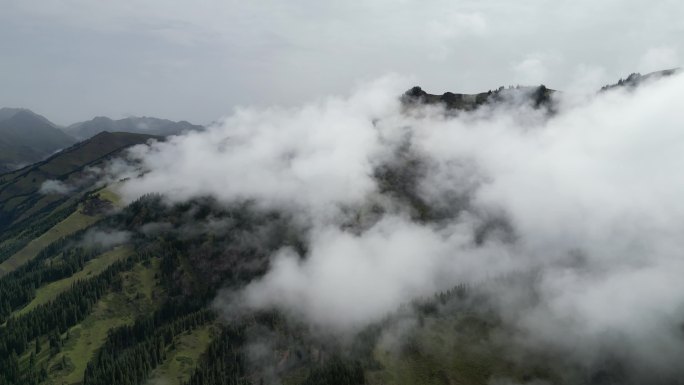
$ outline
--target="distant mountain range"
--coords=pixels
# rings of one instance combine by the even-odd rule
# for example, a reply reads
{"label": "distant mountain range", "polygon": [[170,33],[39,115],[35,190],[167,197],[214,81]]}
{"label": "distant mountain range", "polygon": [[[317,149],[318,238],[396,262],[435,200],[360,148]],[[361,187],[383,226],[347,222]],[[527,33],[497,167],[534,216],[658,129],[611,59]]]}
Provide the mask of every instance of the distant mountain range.
{"label": "distant mountain range", "polygon": [[64,194],[45,194],[40,192],[44,182],[50,180],[59,181],[60,186],[68,186],[69,193],[75,193],[91,187],[88,183],[94,183],[89,178],[88,167],[103,167],[106,161],[118,155],[122,150],[136,144],[144,143],[151,139],[161,139],[161,137],[143,134],[119,132],[114,133],[106,132],[101,132],[91,138],[77,143],[62,150],[47,158],[17,170],[0,175],[0,233],[10,224],[31,217],[35,217],[41,212],[51,210],[65,202],[68,196]]}
{"label": "distant mountain range", "polygon": [[0,108],[0,174],[11,171],[42,160],[58,151],[78,142],[92,137],[103,132],[119,132],[134,133],[158,136],[166,136],[178,134],[189,131],[203,129],[201,125],[194,125],[186,121],[175,122],[169,120],[150,117],[132,117],[116,120],[105,117],[97,117],[91,120],[77,123],[65,127],[61,127],[53,123],[46,118],[30,110],[22,108]]}
{"label": "distant mountain range", "polygon": [[64,128],[65,132],[79,140],[86,139],[104,131],[115,132],[124,132],[145,134],[161,136],[177,135],[188,131],[199,130],[204,127],[199,125],[194,125],[186,121],[173,122],[169,120],[150,117],[131,117],[118,120],[114,120],[107,117],[97,117],[92,120],[76,123]]}
{"label": "distant mountain range", "polygon": [[76,142],[76,139],[65,133],[54,124],[44,117],[26,109],[12,108],[1,108],[0,113],[0,172],[6,172],[41,160],[55,152]]}

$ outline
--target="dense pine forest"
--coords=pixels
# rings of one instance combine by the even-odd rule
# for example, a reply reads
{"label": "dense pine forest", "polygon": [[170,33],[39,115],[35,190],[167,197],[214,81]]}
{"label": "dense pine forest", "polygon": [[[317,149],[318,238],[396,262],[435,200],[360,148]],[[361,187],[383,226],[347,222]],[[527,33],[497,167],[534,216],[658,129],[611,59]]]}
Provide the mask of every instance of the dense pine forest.
{"label": "dense pine forest", "polygon": [[[73,370],[72,358],[66,351],[69,341],[74,339],[72,330],[91,315],[104,296],[127,290],[121,276],[135,269],[152,269],[159,294],[152,303],[152,307],[141,312],[129,323],[107,330],[105,339],[87,360],[84,371],[76,376],[82,384],[144,384],[174,349],[179,337],[203,327],[211,327],[213,336],[183,380],[183,384],[243,384],[264,382],[249,364],[245,347],[249,334],[260,328],[282,329],[287,322],[275,313],[241,317],[232,321],[221,318],[211,302],[220,288],[238,287],[264,271],[269,253],[285,245],[301,247],[298,231],[284,214],[256,210],[247,203],[227,209],[211,199],[201,199],[182,204],[167,205],[161,195],[147,195],[116,213],[47,244],[30,260],[0,278],[2,328],[0,332],[0,384],[30,384],[53,383],[52,376]],[[74,280],[59,294],[25,312],[20,311],[39,297],[41,287],[69,279],[110,251],[126,246],[135,251],[95,274]],[[359,363],[332,358],[314,365],[305,383],[319,383],[319,378],[333,384],[339,376],[350,384],[362,382],[363,371]],[[122,245],[89,245],[83,242],[86,231],[139,229]],[[200,231],[190,227],[202,222],[208,227]],[[305,364],[303,360],[295,365],[300,373]],[[25,232],[36,231],[28,227]]]}
{"label": "dense pine forest", "polygon": [[[0,385],[54,383],[53,376],[60,377],[74,369],[67,346],[75,337],[72,330],[92,314],[104,296],[125,292],[124,276],[136,268],[153,270],[158,295],[149,308],[139,312],[131,322],[106,330],[106,337],[89,357],[77,357],[86,361],[85,371],[73,377],[83,384],[145,384],[176,347],[180,338],[202,328],[210,328],[212,336],[182,380],[183,384],[238,384],[261,383],[265,380],[248,363],[245,344],[256,329],[266,328],[274,333],[296,333],[286,327],[287,321],[276,313],[246,315],[226,321],[210,303],[220,288],[240,286],[265,270],[269,253],[285,245],[301,248],[300,234],[283,213],[258,211],[247,203],[227,209],[211,199],[201,199],[182,204],[167,205],[161,195],[147,195],[89,227],[79,229],[46,245],[28,261],[0,278],[0,308],[3,325],[0,329]],[[356,383],[363,383],[363,370],[359,363],[330,355],[331,359],[318,360],[304,380],[306,384]],[[106,254],[125,247],[133,251],[98,272],[72,281],[58,295],[23,312],[24,308],[42,295],[41,288],[70,279]],[[124,245],[87,244],[83,240],[87,231],[137,229]],[[307,360],[302,360],[292,367],[300,376]],[[191,227],[198,223],[209,226],[201,231]],[[29,234],[37,230],[30,227],[16,233]]]}

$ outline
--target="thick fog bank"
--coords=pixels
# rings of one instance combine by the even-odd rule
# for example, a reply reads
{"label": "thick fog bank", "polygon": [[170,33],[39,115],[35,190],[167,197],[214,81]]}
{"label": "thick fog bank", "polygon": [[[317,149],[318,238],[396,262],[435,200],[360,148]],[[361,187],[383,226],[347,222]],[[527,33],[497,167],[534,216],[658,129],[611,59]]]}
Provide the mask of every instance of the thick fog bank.
{"label": "thick fog bank", "polygon": [[646,368],[668,371],[683,357],[682,324],[684,317],[684,179],[680,170],[684,162],[684,75],[669,78],[651,81],[633,90],[617,89],[592,95],[557,95],[555,114],[518,103],[495,105],[453,116],[436,107],[404,108],[397,97],[409,86],[400,78],[388,77],[356,89],[349,97],[332,97],[292,109],[240,109],[209,129],[134,148],[127,154],[145,173],[122,184],[121,193],[130,200],[149,192],[165,192],[172,201],[210,194],[222,202],[252,201],[260,207],[289,211],[309,229],[305,256],[286,248],[272,255],[270,271],[236,294],[246,308],[278,308],[315,326],[337,333],[351,332],[379,320],[405,302],[462,284],[477,284],[518,273],[533,272],[534,279],[525,290],[516,291],[515,286],[493,285],[491,293],[503,318],[519,332],[522,345],[549,346],[589,359],[606,347],[636,359]]}

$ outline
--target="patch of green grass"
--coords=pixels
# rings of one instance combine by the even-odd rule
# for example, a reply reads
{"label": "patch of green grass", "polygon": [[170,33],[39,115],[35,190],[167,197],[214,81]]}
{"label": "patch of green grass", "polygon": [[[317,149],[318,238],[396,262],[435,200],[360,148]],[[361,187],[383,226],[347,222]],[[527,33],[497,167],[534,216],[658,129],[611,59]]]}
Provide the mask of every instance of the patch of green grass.
{"label": "patch of green grass", "polygon": [[[47,338],[41,337],[42,350],[37,356],[37,367],[46,366],[49,374],[47,384],[59,385],[81,383],[87,363],[97,350],[104,342],[110,329],[127,324],[132,323],[135,316],[135,308],[128,307],[121,293],[111,293],[106,296],[96,305],[94,310],[84,321],[70,329],[63,337],[63,346],[61,352],[51,356]],[[22,358],[20,363],[23,367],[27,367],[30,357],[30,350]],[[70,363],[65,368],[61,365],[63,358]]]}
{"label": "patch of green grass", "polygon": [[[41,356],[40,364],[47,364],[50,379],[45,383],[50,385],[77,384],[83,382],[83,375],[88,362],[92,358],[105,341],[109,330],[124,325],[133,323],[136,317],[153,312],[161,301],[156,300],[161,294],[154,275],[159,269],[159,259],[153,259],[148,265],[139,264],[132,270],[123,274],[123,288],[121,292],[110,293],[97,303],[94,310],[84,321],[70,329],[64,336],[64,345],[61,352],[53,357]],[[62,367],[62,357],[65,357],[66,367]],[[27,361],[29,356],[25,355],[21,361]],[[43,345],[47,350],[47,341]]]}
{"label": "patch of green grass", "polygon": [[367,372],[368,385],[383,384],[407,385],[412,384],[440,385],[463,384],[488,384],[492,378],[498,377],[524,380],[533,374],[523,369],[515,367],[495,344],[487,339],[492,326],[477,317],[466,315],[426,319],[423,325],[417,328],[412,335],[403,338],[393,350],[377,346],[374,353],[375,358],[381,365],[383,369]]}
{"label": "patch of green grass", "polygon": [[128,246],[121,246],[102,254],[87,262],[83,269],[69,277],[48,284],[43,286],[36,291],[36,296],[30,303],[20,310],[16,312],[16,315],[21,315],[30,311],[39,305],[44,304],[52,300],[62,293],[70,288],[73,283],[79,280],[87,279],[98,274],[103,271],[113,263],[126,257],[133,252]]}
{"label": "patch of green grass", "polygon": [[[52,372],[50,376],[55,384],[65,383],[70,384],[81,382],[87,364],[97,350],[105,341],[109,330],[119,326],[132,323],[138,310],[126,301],[119,293],[108,295],[98,303],[93,313],[80,324],[69,330],[69,337],[65,342],[62,352],[51,359],[48,364],[49,371]],[[61,361],[63,355],[72,363],[70,371],[53,372],[52,368]]]}
{"label": "patch of green grass", "polygon": [[27,220],[36,215],[46,208],[50,205],[60,201],[64,201],[63,197],[55,195],[45,195],[39,198],[30,208],[23,211],[22,215],[21,215],[14,221],[17,222]]}
{"label": "patch of green grass", "polygon": [[21,196],[17,196],[9,199],[4,203],[4,206],[6,210],[13,210],[26,199],[25,197]]}
{"label": "patch of green grass", "polygon": [[34,258],[44,247],[57,240],[89,226],[97,222],[101,216],[91,216],[83,214],[79,209],[38,237],[32,240],[23,248],[6,260],[0,264],[0,276],[4,275],[16,269],[20,266]]}
{"label": "patch of green grass", "polygon": [[[40,339],[41,351],[35,355],[35,363],[34,367],[39,368],[43,365],[47,365],[47,361],[50,359],[49,344],[47,337],[44,336],[39,338]],[[20,358],[20,369],[25,372],[29,366],[31,352],[35,352],[36,339],[29,346],[26,353]]]}
{"label": "patch of green grass", "polygon": [[105,187],[100,190],[97,194],[99,198],[111,202],[114,206],[119,207],[123,207],[123,203],[119,195],[112,190],[116,185],[112,187]]}
{"label": "patch of green grass", "polygon": [[167,357],[165,361],[153,371],[147,383],[149,385],[163,384],[166,385],[179,385],[188,380],[196,367],[201,356],[218,332],[215,326],[211,325],[210,325],[184,333],[176,337],[173,344],[167,353]]}

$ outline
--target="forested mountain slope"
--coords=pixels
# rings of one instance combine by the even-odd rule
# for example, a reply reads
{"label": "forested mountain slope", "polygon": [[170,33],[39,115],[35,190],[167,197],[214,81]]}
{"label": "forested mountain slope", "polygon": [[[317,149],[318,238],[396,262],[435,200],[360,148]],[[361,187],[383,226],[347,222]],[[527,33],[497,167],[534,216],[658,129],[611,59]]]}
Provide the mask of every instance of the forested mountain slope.
{"label": "forested mountain slope", "polygon": [[[91,199],[85,203],[80,203],[84,193],[97,188],[95,181],[99,178],[96,169],[106,166],[106,162],[131,145],[145,142],[155,137],[147,135],[124,133],[111,133],[107,132],[75,145],[45,160],[12,172],[0,175],[0,264],[18,253],[35,254],[33,248],[43,246],[44,237],[50,238],[58,237],[69,229],[88,224],[92,219],[88,214],[103,211],[97,199]],[[45,233],[54,226],[59,226],[54,233]],[[0,265],[0,270],[7,270],[7,266]],[[38,245],[29,245],[34,239]]]}
{"label": "forested mountain slope", "polygon": [[20,166],[36,162],[67,146],[73,144],[77,140],[62,131],[54,124],[43,117],[27,109],[7,108],[0,108],[0,173],[12,170]]}
{"label": "forested mountain slope", "polygon": [[116,120],[106,117],[97,117],[91,120],[77,123],[65,127],[63,131],[80,140],[86,139],[104,131],[117,132],[124,132],[163,136],[175,135],[190,131],[203,129],[203,126],[195,125],[185,121],[176,122],[164,119],[149,117],[132,117]]}

